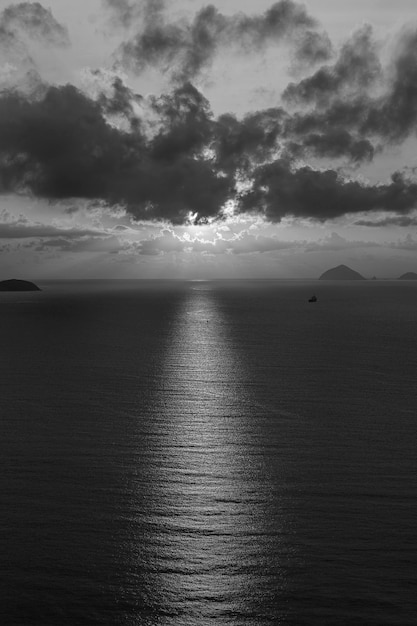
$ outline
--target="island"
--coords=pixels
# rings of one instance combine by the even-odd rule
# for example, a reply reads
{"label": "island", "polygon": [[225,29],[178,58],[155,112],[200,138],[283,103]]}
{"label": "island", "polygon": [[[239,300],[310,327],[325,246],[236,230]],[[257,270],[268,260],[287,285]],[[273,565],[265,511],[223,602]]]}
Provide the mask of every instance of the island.
{"label": "island", "polygon": [[366,280],[362,275],[345,265],[340,265],[330,269],[323,273],[319,278],[319,280]]}
{"label": "island", "polygon": [[398,280],[417,280],[417,273],[413,272],[407,272],[399,277]]}
{"label": "island", "polygon": [[0,291],[16,292],[17,291],[41,291],[41,289],[35,284],[29,281],[13,279],[6,280],[0,281]]}

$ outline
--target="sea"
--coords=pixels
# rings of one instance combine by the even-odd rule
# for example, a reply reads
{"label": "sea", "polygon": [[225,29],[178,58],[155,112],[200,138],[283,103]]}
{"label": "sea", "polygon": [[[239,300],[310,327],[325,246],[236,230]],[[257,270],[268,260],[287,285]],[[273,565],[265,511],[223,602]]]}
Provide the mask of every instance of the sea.
{"label": "sea", "polygon": [[[319,281],[84,281],[39,281],[42,292],[0,293],[0,623],[5,626],[261,626],[273,624],[284,626],[416,626],[417,611],[417,281],[324,282]],[[318,302],[307,302],[314,293]]]}

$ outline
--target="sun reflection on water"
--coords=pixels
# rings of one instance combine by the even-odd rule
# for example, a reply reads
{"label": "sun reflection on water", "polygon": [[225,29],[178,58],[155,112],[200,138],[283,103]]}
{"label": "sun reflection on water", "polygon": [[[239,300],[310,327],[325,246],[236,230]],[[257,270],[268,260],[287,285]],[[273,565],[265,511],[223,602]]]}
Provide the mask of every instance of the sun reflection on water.
{"label": "sun reflection on water", "polygon": [[[281,529],[268,527],[268,486],[262,476],[262,457],[253,450],[250,391],[246,388],[241,366],[228,332],[227,321],[208,283],[188,290],[170,333],[161,380],[161,392],[153,426],[148,434],[148,442],[152,488],[150,512],[147,522],[150,532],[148,554],[152,591],[156,603],[170,614],[182,616],[182,623],[192,622],[197,615],[219,623],[228,617],[244,617],[262,597],[267,575],[270,542],[277,542]],[[286,584],[284,575],[281,581],[274,580],[275,585]],[[274,571],[280,570],[274,562]]]}

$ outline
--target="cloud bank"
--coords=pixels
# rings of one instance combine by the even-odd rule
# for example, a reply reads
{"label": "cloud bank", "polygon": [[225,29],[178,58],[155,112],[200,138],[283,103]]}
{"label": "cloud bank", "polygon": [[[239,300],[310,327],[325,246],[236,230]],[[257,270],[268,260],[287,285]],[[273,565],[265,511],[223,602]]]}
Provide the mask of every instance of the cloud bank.
{"label": "cloud bank", "polygon": [[[417,184],[411,175],[393,171],[391,178],[372,185],[354,175],[359,164],[371,162],[387,146],[415,136],[417,116],[417,30],[402,31],[390,60],[386,62],[371,27],[362,27],[341,46],[332,63],[333,45],[316,20],[308,14],[304,6],[288,0],[281,0],[262,13],[225,15],[209,4],[190,18],[170,21],[164,2],[136,4],[127,0],[105,0],[108,8],[121,27],[134,32],[117,51],[125,66],[138,73],[151,66],[171,73],[175,81],[170,91],[158,96],[135,93],[124,74],[96,69],[89,73],[97,81],[94,94],[73,85],[42,85],[42,89],[24,90],[8,84],[0,92],[0,193],[26,193],[53,201],[81,198],[124,208],[134,220],[163,220],[173,224],[202,223],[223,219],[228,206],[237,214],[253,213],[272,223],[291,216],[324,222],[347,214],[382,211],[388,212],[404,223],[417,204]],[[191,81],[210,65],[216,55],[230,47],[242,55],[253,54],[278,43],[290,46],[295,62],[303,62],[309,74],[288,85],[277,105],[238,117],[230,113],[214,117],[209,101]],[[68,33],[40,3],[22,3],[6,8],[0,16],[0,46],[22,47],[21,61],[31,66],[23,38],[41,39],[49,45],[69,45]]]}

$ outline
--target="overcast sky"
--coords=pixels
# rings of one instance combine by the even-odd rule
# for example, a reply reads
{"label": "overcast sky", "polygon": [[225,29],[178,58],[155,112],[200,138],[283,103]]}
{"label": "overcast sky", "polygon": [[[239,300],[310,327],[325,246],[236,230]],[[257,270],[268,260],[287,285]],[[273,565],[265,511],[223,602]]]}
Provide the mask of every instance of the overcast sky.
{"label": "overcast sky", "polygon": [[316,277],[330,267],[343,262],[366,276],[395,277],[406,271],[417,271],[417,8],[412,0],[312,0],[308,2],[228,0],[209,5],[199,0],[51,0],[47,3],[0,2],[0,278],[107,278]]}

